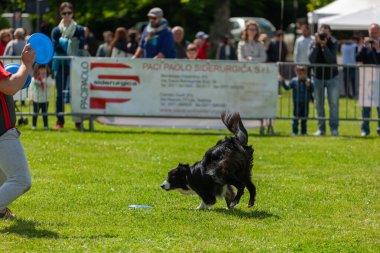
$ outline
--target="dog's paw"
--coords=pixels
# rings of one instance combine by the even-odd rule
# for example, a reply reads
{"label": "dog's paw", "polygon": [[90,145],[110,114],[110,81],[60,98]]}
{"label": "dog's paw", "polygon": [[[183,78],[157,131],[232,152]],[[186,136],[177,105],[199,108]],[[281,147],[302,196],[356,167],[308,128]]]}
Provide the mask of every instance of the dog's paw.
{"label": "dog's paw", "polygon": [[254,206],[254,202],[249,202],[247,205],[248,208],[250,208]]}
{"label": "dog's paw", "polygon": [[234,208],[235,207],[230,205],[225,208],[228,210],[230,210]]}
{"label": "dog's paw", "polygon": [[232,208],[233,208],[240,202],[235,200],[233,201],[232,201],[229,207]]}
{"label": "dog's paw", "polygon": [[196,208],[194,209],[197,210],[207,210],[211,208],[211,205],[208,205],[203,202],[201,202],[201,204]]}

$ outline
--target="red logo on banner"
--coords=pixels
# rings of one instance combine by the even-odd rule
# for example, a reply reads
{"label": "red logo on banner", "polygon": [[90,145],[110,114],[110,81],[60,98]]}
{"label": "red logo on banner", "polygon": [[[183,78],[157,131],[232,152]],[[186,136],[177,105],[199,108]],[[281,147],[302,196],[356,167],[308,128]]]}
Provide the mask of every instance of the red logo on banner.
{"label": "red logo on banner", "polygon": [[[96,80],[90,84],[90,91],[104,91],[109,93],[99,96],[91,96],[90,101],[90,109],[105,109],[107,103],[123,103],[132,100],[129,98],[115,98],[112,94],[113,91],[118,97],[125,92],[131,92],[133,87],[140,83],[140,79],[139,76],[133,75],[126,75],[128,71],[132,69],[129,65],[122,63],[102,63],[96,62],[90,64],[90,69],[93,71],[98,68],[100,69],[100,73],[96,75]],[[114,74],[116,69],[116,71],[121,74]]]}

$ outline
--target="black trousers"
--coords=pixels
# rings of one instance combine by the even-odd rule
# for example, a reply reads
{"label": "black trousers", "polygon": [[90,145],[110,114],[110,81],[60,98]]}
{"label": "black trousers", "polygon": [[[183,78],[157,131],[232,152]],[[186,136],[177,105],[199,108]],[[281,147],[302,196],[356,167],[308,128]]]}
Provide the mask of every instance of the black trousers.
{"label": "black trousers", "polygon": [[[34,114],[32,118],[32,126],[34,126],[35,127],[37,123],[37,118],[40,111],[43,113],[47,113],[48,107],[48,102],[39,103],[37,102],[33,102],[33,108]],[[48,127],[48,119],[47,115],[42,115],[43,119],[44,127]]]}

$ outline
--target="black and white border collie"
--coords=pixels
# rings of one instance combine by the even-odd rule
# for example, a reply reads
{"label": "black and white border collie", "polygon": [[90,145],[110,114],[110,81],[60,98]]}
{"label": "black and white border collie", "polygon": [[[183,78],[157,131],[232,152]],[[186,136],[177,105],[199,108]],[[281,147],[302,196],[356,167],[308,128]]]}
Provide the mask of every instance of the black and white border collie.
{"label": "black and white border collie", "polygon": [[[253,150],[252,146],[247,146],[248,140],[248,134],[241,120],[239,113],[222,113],[221,117],[224,124],[235,136],[231,137],[226,137],[222,140],[219,140],[216,145],[208,150],[202,159],[191,166],[187,164],[180,164],[169,172],[166,180],[161,184],[161,188],[167,191],[174,189],[186,194],[198,194],[202,200],[201,204],[196,209],[210,209],[216,202],[216,197],[224,197],[228,208],[231,208],[238,204],[240,199],[244,192],[245,186],[251,195],[247,206],[252,207],[255,201],[256,189],[251,180],[251,172],[253,164]],[[235,195],[232,185],[237,189],[237,194]]]}

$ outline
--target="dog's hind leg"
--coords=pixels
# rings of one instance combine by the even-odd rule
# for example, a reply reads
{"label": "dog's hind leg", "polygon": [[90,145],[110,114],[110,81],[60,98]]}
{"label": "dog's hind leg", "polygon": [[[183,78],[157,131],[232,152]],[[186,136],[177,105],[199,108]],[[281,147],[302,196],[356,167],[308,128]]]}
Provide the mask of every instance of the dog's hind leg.
{"label": "dog's hind leg", "polygon": [[246,186],[250,194],[250,198],[248,203],[247,206],[248,207],[252,207],[254,204],[255,203],[256,189],[255,185],[253,184],[251,180],[247,180],[249,181],[245,182],[245,186]]}
{"label": "dog's hind leg", "polygon": [[224,195],[228,210],[229,209],[231,208],[231,204],[235,197],[235,194],[233,189],[231,185],[227,185],[225,191]]}

